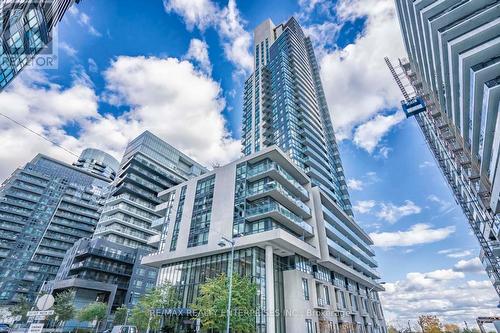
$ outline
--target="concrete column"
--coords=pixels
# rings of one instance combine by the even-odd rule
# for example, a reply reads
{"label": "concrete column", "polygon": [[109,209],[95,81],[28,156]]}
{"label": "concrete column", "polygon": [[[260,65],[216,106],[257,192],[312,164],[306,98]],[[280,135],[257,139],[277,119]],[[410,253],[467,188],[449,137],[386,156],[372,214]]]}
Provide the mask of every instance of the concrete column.
{"label": "concrete column", "polygon": [[273,249],[271,245],[267,245],[265,248],[265,265],[266,287],[266,303],[267,317],[266,319],[267,333],[275,333],[275,316],[274,285],[274,270],[273,263],[274,265],[273,254]]}

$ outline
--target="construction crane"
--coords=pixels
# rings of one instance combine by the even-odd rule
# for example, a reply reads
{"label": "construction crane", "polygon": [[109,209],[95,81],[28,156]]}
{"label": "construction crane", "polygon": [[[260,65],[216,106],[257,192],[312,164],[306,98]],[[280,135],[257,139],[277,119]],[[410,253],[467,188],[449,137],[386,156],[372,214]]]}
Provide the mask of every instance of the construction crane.
{"label": "construction crane", "polygon": [[491,191],[491,185],[488,179],[481,174],[479,165],[456,127],[442,110],[436,96],[431,92],[425,89],[417,72],[412,69],[408,60],[399,58],[399,65],[394,67],[386,56],[385,61],[404,98],[401,104],[407,118],[411,117],[415,118],[437,163],[452,191],[457,202],[461,207],[468,221],[469,225],[480,243],[481,249],[480,258],[490,278],[497,293],[500,298],[500,263],[498,257],[494,254],[492,244],[499,241],[496,239],[488,239],[485,235],[491,234],[498,235],[498,229],[500,224],[499,217],[492,212],[489,206]]}

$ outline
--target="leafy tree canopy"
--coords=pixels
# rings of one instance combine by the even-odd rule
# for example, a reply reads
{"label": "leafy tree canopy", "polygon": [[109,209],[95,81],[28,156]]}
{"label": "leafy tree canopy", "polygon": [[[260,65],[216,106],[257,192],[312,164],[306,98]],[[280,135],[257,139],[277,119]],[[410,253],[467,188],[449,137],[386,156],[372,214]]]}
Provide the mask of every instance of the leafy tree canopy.
{"label": "leafy tree canopy", "polygon": [[420,317],[419,315],[418,323],[421,328],[423,333],[441,333],[441,324],[439,319],[434,315],[421,315]]}
{"label": "leafy tree canopy", "polygon": [[75,317],[76,311],[73,302],[74,296],[74,292],[70,290],[67,290],[60,293],[55,296],[55,301],[53,309],[54,311],[54,316],[53,316],[56,320],[60,322],[64,322],[72,319]]}
{"label": "leafy tree canopy", "polygon": [[126,316],[127,318],[127,313],[128,309],[123,304],[121,307],[117,308],[114,314],[113,325],[121,325],[125,324]]}
{"label": "leafy tree canopy", "polygon": [[21,321],[24,321],[23,322],[27,320],[27,312],[31,310],[32,304],[28,299],[23,296],[24,297],[21,297],[18,303],[9,308],[9,310],[13,316],[21,316]]}
{"label": "leafy tree canopy", "polygon": [[139,330],[146,330],[149,321],[150,328],[155,330],[159,328],[160,324],[161,316],[155,315],[152,311],[159,308],[171,308],[179,305],[179,299],[171,285],[167,283],[152,289],[140,298],[137,304],[132,310],[130,318],[131,323],[138,327]]}
{"label": "leafy tree canopy", "polygon": [[78,312],[78,320],[83,321],[101,321],[105,319],[107,315],[107,304],[106,304],[102,302],[94,302],[89,304]]}
{"label": "leafy tree canopy", "polygon": [[[200,293],[195,302],[190,307],[197,312],[202,325],[206,329],[223,330],[226,324],[227,316],[228,288],[229,280],[224,273],[214,278],[210,279],[200,287]],[[232,284],[233,284],[231,302],[231,309],[230,324],[232,331],[243,333],[255,332],[256,318],[256,306],[257,286],[249,278],[234,274]]]}

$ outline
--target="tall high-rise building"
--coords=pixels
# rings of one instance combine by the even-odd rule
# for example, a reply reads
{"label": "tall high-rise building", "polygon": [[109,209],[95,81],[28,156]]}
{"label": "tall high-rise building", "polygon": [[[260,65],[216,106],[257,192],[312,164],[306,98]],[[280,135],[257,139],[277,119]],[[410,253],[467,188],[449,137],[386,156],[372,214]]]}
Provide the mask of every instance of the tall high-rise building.
{"label": "tall high-rise building", "polygon": [[[100,211],[110,190],[111,178],[93,173],[85,169],[69,165],[44,155],[37,155],[32,161],[22,168],[15,171],[0,187],[0,304],[16,303],[22,296],[33,300],[43,282],[54,278],[66,252],[78,239],[92,235],[100,215]],[[110,165],[102,164],[107,168],[119,163],[106,153],[101,152]]]}
{"label": "tall high-rise building", "polygon": [[[36,55],[49,46],[52,41],[52,35],[54,27],[63,17],[69,7],[79,0],[2,0],[0,2],[0,92],[4,89],[24,67],[32,61]],[[44,59],[43,61],[56,61],[53,59]]]}
{"label": "tall high-rise building", "polygon": [[[500,3],[494,0],[462,1],[458,0],[436,1],[420,1],[396,0],[396,7],[404,43],[409,59],[402,59],[396,68],[386,60],[404,95],[403,108],[409,115],[414,115],[426,140],[481,246],[480,258],[500,297],[500,170],[499,162],[500,134],[499,128],[500,74]],[[409,92],[399,78],[406,77],[414,88]]]}
{"label": "tall high-rise building", "polygon": [[247,155],[268,146],[276,145],[288,153],[294,162],[309,175],[314,185],[319,187],[337,203],[347,214],[352,216],[352,209],[337,145],[319,74],[318,65],[310,39],[306,37],[296,20],[292,17],[288,22],[276,26],[269,20],[265,21],[254,30],[254,48],[255,70],[245,83],[243,115],[242,138],[243,153]]}
{"label": "tall high-rise building", "polygon": [[[115,179],[113,191],[107,199],[92,239],[84,239],[76,243],[67,254],[55,280],[48,284],[46,290],[58,293],[69,288],[75,291],[75,304],[80,307],[98,299],[108,303],[110,312],[123,304],[133,306],[143,294],[156,283],[157,269],[140,265],[142,257],[157,248],[160,233],[151,226],[162,223],[162,216],[155,211],[155,207],[161,203],[158,193],[205,172],[205,168],[147,130],[128,144]],[[78,163],[88,165],[87,161],[94,159],[95,154],[85,151]],[[91,169],[95,170],[94,163],[90,163]]]}
{"label": "tall high-rise building", "polygon": [[[206,279],[230,271],[230,247],[220,248],[221,236],[235,244],[234,268],[238,273],[252,278],[259,286],[255,332],[286,332],[290,333],[351,331],[356,332],[387,332],[378,293],[382,289],[370,237],[353,219],[342,168],[312,46],[295,19],[291,18],[288,22],[275,27],[269,19],[255,29],[255,71],[245,83],[243,121],[243,150],[245,157],[160,193],[164,201],[156,210],[164,216],[165,225],[154,225],[161,230],[159,251],[143,258],[143,263],[160,268],[158,283],[169,282],[177,291],[179,307],[186,308],[196,299],[200,286]],[[176,330],[181,331],[190,318],[180,318]]]}

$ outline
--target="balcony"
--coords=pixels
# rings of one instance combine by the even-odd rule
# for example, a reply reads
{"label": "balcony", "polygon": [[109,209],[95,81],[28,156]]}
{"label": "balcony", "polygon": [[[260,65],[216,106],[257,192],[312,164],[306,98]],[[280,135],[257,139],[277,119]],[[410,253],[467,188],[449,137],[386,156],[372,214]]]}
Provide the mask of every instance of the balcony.
{"label": "balcony", "polygon": [[158,235],[154,235],[149,237],[147,241],[148,245],[154,246],[156,247],[158,246],[160,242],[161,236],[159,233]]}
{"label": "balcony", "polygon": [[132,276],[132,270],[130,269],[126,269],[118,267],[115,265],[103,264],[86,260],[81,262],[75,263],[69,268],[72,270],[85,269],[85,268],[97,270],[110,273],[128,276]]}
{"label": "balcony", "polygon": [[151,223],[151,228],[157,230],[161,231],[163,228],[164,223],[165,225],[165,217],[159,217],[161,218],[154,219]]}
{"label": "balcony", "polygon": [[345,260],[349,262],[358,270],[370,276],[375,279],[379,279],[380,275],[376,269],[371,268],[365,263],[350,252],[345,249],[330,239],[327,239],[328,246],[335,252],[341,256]]}
{"label": "balcony", "polygon": [[313,227],[304,221],[298,216],[283,206],[274,201],[270,200],[262,204],[251,206],[246,211],[246,217],[247,221],[252,222],[266,218],[271,218],[281,224],[293,231],[306,237],[312,237],[314,234]]}
{"label": "balcony", "polygon": [[499,256],[500,258],[500,241],[493,241],[492,243],[491,241],[491,246],[493,253],[495,256]]}
{"label": "balcony", "polygon": [[364,251],[358,246],[350,239],[343,234],[336,228],[327,222],[325,226],[327,230],[327,236],[334,239],[334,241],[337,241],[355,251],[357,255],[361,258],[361,260],[371,267],[378,267],[377,263],[374,258],[371,257],[368,253]]}
{"label": "balcony", "polygon": [[247,200],[252,201],[268,196],[272,197],[274,199],[282,204],[288,209],[294,213],[304,218],[311,218],[311,209],[303,202],[299,199],[294,196],[283,186],[275,181],[272,181],[267,183],[260,187],[254,186],[250,186],[247,191]]}
{"label": "balcony", "polygon": [[89,255],[93,255],[109,259],[114,259],[118,261],[122,261],[128,263],[134,263],[135,261],[135,257],[134,255],[124,254],[119,254],[114,252],[102,250],[95,248],[87,248],[85,249],[79,250],[75,255],[75,257],[85,256]]}
{"label": "balcony", "polygon": [[326,300],[325,300],[321,298],[317,298],[316,307],[319,308],[326,308],[328,306]]}
{"label": "balcony", "polygon": [[346,287],[345,281],[341,280],[336,278],[337,279],[333,279],[332,282],[333,285],[339,288],[345,289]]}
{"label": "balcony", "polygon": [[257,165],[249,170],[247,176],[247,180],[250,181],[258,180],[267,176],[277,180],[282,184],[286,185],[288,189],[303,200],[309,200],[309,194],[307,190],[298,182],[285,170],[275,162],[270,162],[268,163],[262,163]]}

